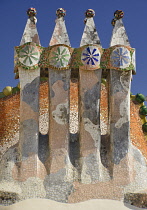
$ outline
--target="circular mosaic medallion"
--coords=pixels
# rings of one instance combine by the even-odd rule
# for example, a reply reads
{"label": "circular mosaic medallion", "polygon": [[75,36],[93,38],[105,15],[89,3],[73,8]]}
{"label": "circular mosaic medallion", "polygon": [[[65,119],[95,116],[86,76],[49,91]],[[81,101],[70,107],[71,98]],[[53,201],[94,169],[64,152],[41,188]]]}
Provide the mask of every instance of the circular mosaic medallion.
{"label": "circular mosaic medallion", "polygon": [[112,66],[114,67],[121,68],[125,68],[129,67],[131,61],[130,52],[127,48],[123,47],[117,47],[112,51],[111,55],[110,60]]}
{"label": "circular mosaic medallion", "polygon": [[59,47],[55,47],[51,50],[50,59],[50,65],[55,66],[53,67],[60,68],[67,67],[67,66],[69,63],[71,57],[70,52],[68,48],[64,46],[57,46]]}
{"label": "circular mosaic medallion", "polygon": [[32,45],[27,45],[23,47],[19,52],[19,60],[23,65],[31,67],[35,65],[39,62],[40,57],[40,53],[37,47]]}
{"label": "circular mosaic medallion", "polygon": [[100,63],[100,59],[101,55],[99,49],[97,47],[93,46],[89,46],[87,47],[82,51],[81,60],[84,65],[88,66],[88,68],[93,68],[97,67]]}

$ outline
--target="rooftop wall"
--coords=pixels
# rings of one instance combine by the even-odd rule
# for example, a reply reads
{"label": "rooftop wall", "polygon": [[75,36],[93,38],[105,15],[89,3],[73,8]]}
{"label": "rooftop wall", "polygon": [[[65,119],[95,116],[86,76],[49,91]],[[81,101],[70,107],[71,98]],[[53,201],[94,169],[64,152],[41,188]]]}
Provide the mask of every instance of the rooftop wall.
{"label": "rooftop wall", "polygon": [[[1,118],[0,125],[0,155],[4,154],[12,145],[16,144],[19,140],[19,124],[20,112],[19,108],[20,104],[20,98],[19,93],[14,95],[6,97],[0,99],[0,120]],[[143,121],[140,117],[139,112],[140,104],[135,104],[131,98],[130,117],[130,131],[131,141],[142,153],[147,160],[147,136],[143,133],[142,128]],[[40,86],[40,110],[39,127],[40,133],[44,135],[48,133],[48,110],[49,106],[48,95],[48,82],[43,82]],[[71,83],[70,107],[70,133],[78,133],[78,86],[77,79],[73,79]],[[103,135],[107,134],[108,118],[108,101],[107,90],[106,86],[102,83],[101,90],[101,103],[100,107],[101,113],[100,118],[101,116],[101,134]]]}

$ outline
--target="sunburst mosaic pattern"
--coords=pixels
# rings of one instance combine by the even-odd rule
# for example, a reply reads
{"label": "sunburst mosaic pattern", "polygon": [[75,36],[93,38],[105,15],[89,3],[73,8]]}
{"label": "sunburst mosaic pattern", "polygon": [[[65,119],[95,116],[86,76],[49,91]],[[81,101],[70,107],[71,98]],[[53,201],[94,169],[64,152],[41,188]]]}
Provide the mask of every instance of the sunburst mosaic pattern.
{"label": "sunburst mosaic pattern", "polygon": [[66,67],[69,63],[71,56],[68,48],[64,46],[58,46],[58,47],[54,49],[51,51],[50,64],[54,66],[55,67],[59,68]]}
{"label": "sunburst mosaic pattern", "polygon": [[94,46],[89,46],[87,47],[83,50],[81,59],[83,64],[86,65],[93,67],[99,65],[100,63],[100,57],[101,55],[99,49]]}
{"label": "sunburst mosaic pattern", "polygon": [[32,66],[36,65],[39,61],[40,57],[40,53],[37,47],[32,45],[27,45],[25,46],[20,50],[19,55],[19,60],[23,65],[31,67]]}
{"label": "sunburst mosaic pattern", "polygon": [[126,68],[129,67],[131,61],[130,52],[127,48],[123,47],[118,47],[114,49],[111,54],[111,65],[114,67],[122,68]]}

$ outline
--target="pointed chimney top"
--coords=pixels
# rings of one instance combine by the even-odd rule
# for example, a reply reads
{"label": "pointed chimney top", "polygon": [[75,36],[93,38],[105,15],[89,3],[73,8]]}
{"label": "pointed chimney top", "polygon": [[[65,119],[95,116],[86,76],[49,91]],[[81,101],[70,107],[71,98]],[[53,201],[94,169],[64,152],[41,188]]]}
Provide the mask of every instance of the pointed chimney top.
{"label": "pointed chimney top", "polygon": [[66,10],[62,8],[58,8],[60,9],[57,9],[56,14],[57,18],[55,22],[56,22],[56,23],[51,39],[49,45],[51,46],[59,44],[65,44],[69,46],[70,46],[70,43],[68,35],[66,28],[65,21],[64,22],[64,17],[66,14]]}
{"label": "pointed chimney top", "polygon": [[37,12],[35,8],[32,7],[28,9],[27,12],[28,18],[25,29],[24,28],[24,32],[21,40],[20,45],[22,45],[28,42],[33,42],[39,45],[40,45],[39,35],[38,34],[36,26],[37,20],[36,16]]}
{"label": "pointed chimney top", "polygon": [[114,13],[114,18],[111,22],[112,26],[114,27],[113,30],[111,39],[110,44],[110,46],[119,45],[119,44],[122,45],[130,46],[130,45],[126,31],[123,23],[122,19],[124,15],[124,12],[121,10],[116,10]]}
{"label": "pointed chimney top", "polygon": [[84,21],[85,25],[84,31],[82,37],[80,44],[80,46],[81,46],[89,44],[96,44],[100,46],[101,46],[100,41],[98,34],[96,30],[95,24],[93,18],[95,15],[95,11],[92,9],[88,9],[87,11],[86,9],[85,15],[86,17]]}

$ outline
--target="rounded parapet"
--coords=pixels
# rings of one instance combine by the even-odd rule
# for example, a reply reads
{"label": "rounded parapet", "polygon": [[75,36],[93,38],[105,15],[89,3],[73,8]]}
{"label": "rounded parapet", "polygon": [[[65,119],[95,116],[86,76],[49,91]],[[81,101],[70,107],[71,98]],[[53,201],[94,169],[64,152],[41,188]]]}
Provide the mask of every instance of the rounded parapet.
{"label": "rounded parapet", "polygon": [[41,58],[39,64],[41,68],[49,68],[61,70],[64,69],[75,68],[79,68],[79,67],[86,70],[92,70],[99,69],[100,67],[100,62],[101,56],[103,52],[103,49],[97,45],[85,45],[79,48],[76,48],[74,49],[66,45],[60,44],[58,45],[51,46],[49,47],[44,49],[41,55]]}
{"label": "rounded parapet", "polygon": [[54,45],[47,48],[40,47],[40,46],[34,43],[30,42],[15,48],[16,50],[16,58],[15,73],[19,72],[18,71],[18,67],[21,67],[25,69],[35,69],[39,67],[44,68],[50,68],[62,70],[62,69],[75,68],[80,68],[84,70],[107,69],[121,70],[125,71],[132,70],[135,75],[135,49],[128,46],[120,45],[116,45],[107,49],[102,49],[99,45],[95,44],[91,44],[82,46],[83,47],[73,49],[67,45],[63,44]]}
{"label": "rounded parapet", "polygon": [[65,16],[66,14],[66,10],[62,8],[60,8],[56,10],[56,14],[57,18],[60,18]]}

